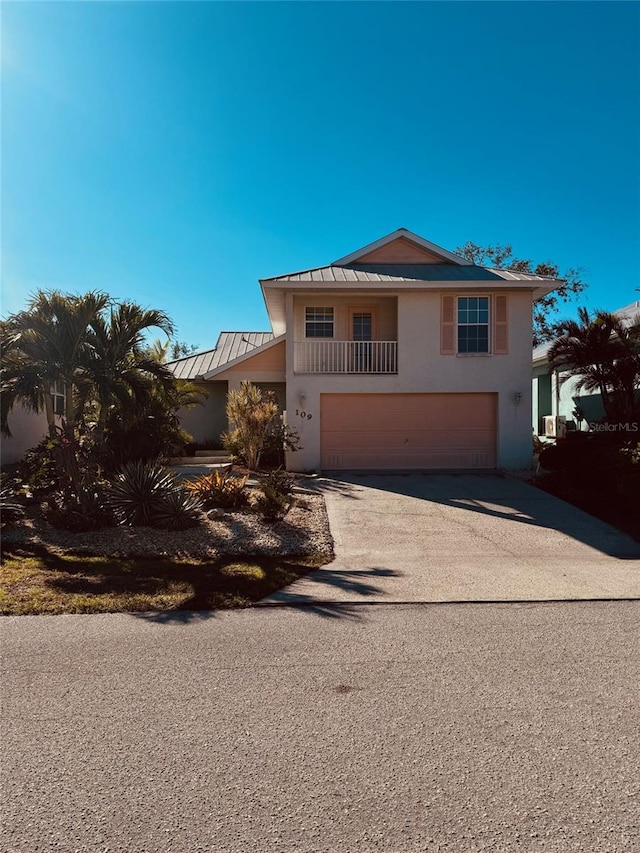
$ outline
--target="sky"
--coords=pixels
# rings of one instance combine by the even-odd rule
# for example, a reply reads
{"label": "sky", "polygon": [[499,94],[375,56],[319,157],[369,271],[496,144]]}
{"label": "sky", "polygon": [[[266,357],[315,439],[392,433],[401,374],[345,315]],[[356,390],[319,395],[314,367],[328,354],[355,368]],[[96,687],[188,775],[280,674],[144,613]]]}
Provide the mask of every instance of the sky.
{"label": "sky", "polygon": [[201,349],[213,347],[220,330],[269,330],[258,279],[326,264],[403,226],[450,250],[466,242],[511,244],[518,256],[582,269],[589,288],[579,304],[613,310],[640,298],[640,50],[640,4],[621,2],[287,2],[5,2],[1,4],[2,74],[1,183],[2,317],[21,309],[38,287],[80,293],[96,289],[166,311],[176,323],[178,338]]}

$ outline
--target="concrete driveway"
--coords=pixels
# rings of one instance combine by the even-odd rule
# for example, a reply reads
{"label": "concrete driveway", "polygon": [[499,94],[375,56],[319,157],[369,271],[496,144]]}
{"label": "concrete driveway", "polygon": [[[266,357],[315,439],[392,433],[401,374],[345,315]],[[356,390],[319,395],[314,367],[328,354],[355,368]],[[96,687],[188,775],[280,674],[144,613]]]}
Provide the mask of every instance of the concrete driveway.
{"label": "concrete driveway", "polygon": [[334,562],[264,600],[263,604],[444,602],[640,598],[640,544],[611,526],[520,480],[498,475],[363,474],[321,480],[317,483],[325,496],[337,556]]}

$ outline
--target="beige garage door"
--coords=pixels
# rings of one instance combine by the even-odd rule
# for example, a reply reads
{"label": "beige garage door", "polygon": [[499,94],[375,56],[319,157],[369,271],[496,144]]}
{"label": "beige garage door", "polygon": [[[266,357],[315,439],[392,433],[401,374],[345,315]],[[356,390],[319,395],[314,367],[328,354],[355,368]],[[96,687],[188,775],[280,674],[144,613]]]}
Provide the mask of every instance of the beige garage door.
{"label": "beige garage door", "polygon": [[467,394],[321,394],[321,464],[324,469],[383,469],[496,468],[496,395],[488,393]]}

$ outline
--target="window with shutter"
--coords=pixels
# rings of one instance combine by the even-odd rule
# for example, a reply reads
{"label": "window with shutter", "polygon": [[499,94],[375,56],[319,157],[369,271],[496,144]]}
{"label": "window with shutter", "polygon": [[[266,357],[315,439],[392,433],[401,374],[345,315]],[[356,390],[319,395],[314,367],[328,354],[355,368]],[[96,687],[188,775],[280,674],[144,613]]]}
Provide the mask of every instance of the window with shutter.
{"label": "window with shutter", "polygon": [[458,297],[457,308],[458,353],[489,353],[489,297],[485,296],[478,297]]}

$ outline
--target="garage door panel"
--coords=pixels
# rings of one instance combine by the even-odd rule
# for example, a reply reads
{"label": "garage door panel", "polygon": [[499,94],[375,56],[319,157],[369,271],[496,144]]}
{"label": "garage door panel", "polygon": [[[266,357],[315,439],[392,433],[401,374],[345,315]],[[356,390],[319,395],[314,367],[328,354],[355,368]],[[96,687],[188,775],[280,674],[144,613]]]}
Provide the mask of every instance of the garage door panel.
{"label": "garage door panel", "polygon": [[403,468],[491,468],[496,466],[496,394],[346,394],[321,396],[321,428],[322,466],[326,468],[384,469]]}
{"label": "garage door panel", "polygon": [[371,451],[400,451],[404,448],[421,449],[459,447],[463,448],[486,447],[491,447],[495,438],[491,431],[459,431],[452,435],[452,431],[430,430],[426,436],[424,430],[405,430],[401,431],[386,432],[383,437],[378,432],[358,431],[326,433],[323,448],[335,450],[342,448],[356,449],[365,447]]}

